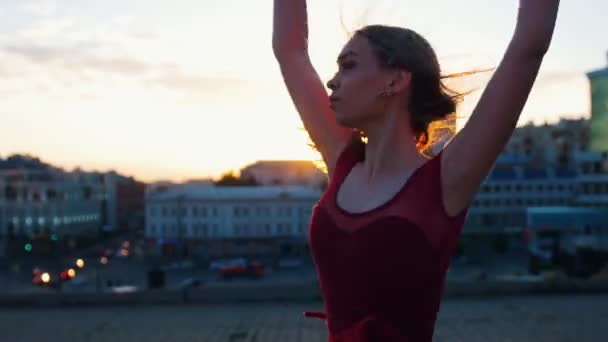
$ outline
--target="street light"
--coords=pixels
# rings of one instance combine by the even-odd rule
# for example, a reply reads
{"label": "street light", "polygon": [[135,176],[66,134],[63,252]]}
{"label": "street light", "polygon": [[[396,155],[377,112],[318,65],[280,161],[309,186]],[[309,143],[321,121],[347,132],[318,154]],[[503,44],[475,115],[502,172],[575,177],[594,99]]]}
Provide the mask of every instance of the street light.
{"label": "street light", "polygon": [[48,284],[50,282],[51,278],[49,273],[47,272],[45,272],[41,275],[41,279],[43,283]]}
{"label": "street light", "polygon": [[79,258],[78,260],[77,258],[76,265],[77,267],[82,269],[85,265],[85,263],[83,259]]}
{"label": "street light", "polygon": [[76,275],[76,271],[74,269],[70,268],[67,272],[68,275],[70,279],[75,277]]}

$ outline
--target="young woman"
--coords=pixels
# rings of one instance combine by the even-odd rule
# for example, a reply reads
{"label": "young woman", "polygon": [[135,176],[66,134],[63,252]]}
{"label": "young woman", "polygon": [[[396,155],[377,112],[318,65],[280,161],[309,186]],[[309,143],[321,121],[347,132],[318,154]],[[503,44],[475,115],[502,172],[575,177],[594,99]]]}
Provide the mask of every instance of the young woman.
{"label": "young woman", "polygon": [[[310,243],[324,300],[325,313],[307,313],[327,320],[330,341],[431,341],[449,261],[456,248],[469,204],[514,130],[551,40],[560,0],[521,0],[516,29],[504,56],[467,123],[441,151],[428,160],[421,152],[430,143],[429,125],[454,113],[456,97],[449,93],[443,85],[438,60],[429,42],[410,29],[377,25],[364,27],[356,32],[337,57],[338,71],[326,86],[332,91],[329,97],[310,61],[307,51],[307,13],[305,0],[274,0],[273,48],[287,88],[309,134],[327,165],[330,183],[313,212],[310,229]],[[363,132],[367,138],[366,144],[361,140],[359,132]]]}

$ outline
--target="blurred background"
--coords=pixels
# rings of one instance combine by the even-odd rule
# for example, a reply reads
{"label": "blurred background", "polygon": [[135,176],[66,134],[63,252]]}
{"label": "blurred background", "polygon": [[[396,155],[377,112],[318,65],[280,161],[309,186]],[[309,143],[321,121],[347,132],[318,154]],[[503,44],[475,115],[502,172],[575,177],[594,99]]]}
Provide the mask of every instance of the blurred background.
{"label": "blurred background", "polygon": [[[5,341],[325,341],[327,328],[322,321],[304,318],[301,311],[322,310],[322,302],[308,245],[308,221],[328,181],[318,165],[320,156],[308,146],[308,138],[285,90],[271,50],[272,1],[158,1],[26,0],[0,2],[0,287],[0,340]],[[435,340],[439,341],[608,341],[608,20],[608,3],[598,0],[563,1],[552,46],[514,134],[472,204],[457,254],[452,260]],[[515,26],[518,1],[495,1],[492,8],[485,1],[385,1],[309,0],[311,57],[324,81],[335,73],[334,61],[350,32],[365,24],[381,23],[411,27],[427,37],[437,51],[444,73],[496,67]],[[467,96],[460,113],[459,127],[466,121],[492,72],[458,80],[454,87],[479,90]]]}

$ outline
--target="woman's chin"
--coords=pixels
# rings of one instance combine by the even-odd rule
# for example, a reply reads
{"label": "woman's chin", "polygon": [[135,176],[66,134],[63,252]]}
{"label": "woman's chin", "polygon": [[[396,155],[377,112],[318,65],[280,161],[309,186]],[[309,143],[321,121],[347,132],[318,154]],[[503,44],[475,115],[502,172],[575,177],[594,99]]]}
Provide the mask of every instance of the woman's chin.
{"label": "woman's chin", "polygon": [[349,116],[340,114],[341,113],[336,113],[335,119],[336,117],[336,122],[340,125],[347,128],[355,128],[351,118]]}

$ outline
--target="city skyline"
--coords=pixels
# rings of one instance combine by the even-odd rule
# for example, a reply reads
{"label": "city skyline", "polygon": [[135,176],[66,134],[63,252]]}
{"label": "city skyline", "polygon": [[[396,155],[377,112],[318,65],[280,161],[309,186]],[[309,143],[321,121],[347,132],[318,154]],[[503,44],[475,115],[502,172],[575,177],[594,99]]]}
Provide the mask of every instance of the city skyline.
{"label": "city skyline", "polygon": [[[105,2],[45,0],[0,5],[0,13],[6,19],[0,25],[0,103],[3,123],[0,127],[0,157],[18,153],[31,154],[47,162],[70,170],[77,166],[87,170],[114,170],[147,181],[218,177],[223,173],[243,167],[258,160],[319,158],[307,145],[307,137],[282,83],[270,49],[272,2],[253,3],[233,0],[219,4],[211,1],[180,1],[171,5],[158,1]],[[491,8],[479,0],[447,5],[438,1],[376,1],[372,9],[369,1],[342,1],[342,11],[337,1],[310,0],[311,56],[323,79],[328,79],[335,70],[334,59],[346,38],[339,22],[340,14],[351,29],[357,26],[358,14],[371,9],[364,23],[407,24],[429,39],[437,51],[445,73],[480,67],[496,66],[510,38],[516,15],[516,1],[504,1]],[[589,117],[589,87],[584,72],[606,67],[606,46],[599,45],[608,26],[601,16],[608,11],[608,4],[592,0],[562,4],[553,44],[520,122],[553,122],[562,117]],[[464,116],[474,105],[480,91],[468,98],[462,111]],[[467,86],[482,87],[487,75],[471,81]],[[432,15],[437,21],[427,20]]]}

